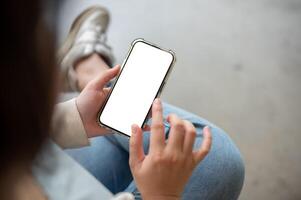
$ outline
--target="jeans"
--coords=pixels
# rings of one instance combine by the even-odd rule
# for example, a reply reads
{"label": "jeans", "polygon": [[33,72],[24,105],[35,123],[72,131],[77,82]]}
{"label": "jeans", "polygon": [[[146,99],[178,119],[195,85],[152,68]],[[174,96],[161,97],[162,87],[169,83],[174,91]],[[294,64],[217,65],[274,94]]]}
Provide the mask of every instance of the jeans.
{"label": "jeans", "polygon": [[[197,135],[194,147],[195,149],[199,148],[203,139],[202,130],[204,126],[208,125],[211,129],[213,140],[211,150],[207,156],[195,169],[186,186],[182,195],[182,199],[187,200],[201,199],[212,200],[228,200],[237,199],[243,186],[244,176],[244,166],[242,158],[238,149],[225,132],[210,122],[195,115],[163,102],[163,114],[165,119],[169,113],[176,113],[180,118],[188,120],[197,128]],[[129,139],[125,136],[115,134],[104,136],[91,139],[91,146],[77,149],[66,150],[67,153],[77,161],[93,175],[114,194],[124,191],[133,193],[136,199],[141,199],[141,196],[136,186],[131,173],[128,162],[129,156]],[[149,134],[144,132],[144,149],[147,154],[149,146]],[[165,133],[167,139],[169,132],[169,125],[165,122]]]}

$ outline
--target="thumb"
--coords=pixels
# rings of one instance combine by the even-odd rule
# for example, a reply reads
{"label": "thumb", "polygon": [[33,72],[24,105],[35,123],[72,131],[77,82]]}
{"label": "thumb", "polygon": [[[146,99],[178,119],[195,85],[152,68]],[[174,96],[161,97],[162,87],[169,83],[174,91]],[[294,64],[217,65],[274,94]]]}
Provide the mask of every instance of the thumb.
{"label": "thumb", "polygon": [[98,90],[102,90],[106,84],[118,74],[120,70],[120,65],[116,65],[116,66],[106,71],[90,82],[91,85],[90,86],[94,87],[94,89]]}
{"label": "thumb", "polygon": [[129,150],[130,154],[129,163],[132,169],[135,166],[144,159],[145,156],[143,148],[143,142],[142,131],[140,127],[136,125],[132,125],[132,134],[130,140],[130,148]]}

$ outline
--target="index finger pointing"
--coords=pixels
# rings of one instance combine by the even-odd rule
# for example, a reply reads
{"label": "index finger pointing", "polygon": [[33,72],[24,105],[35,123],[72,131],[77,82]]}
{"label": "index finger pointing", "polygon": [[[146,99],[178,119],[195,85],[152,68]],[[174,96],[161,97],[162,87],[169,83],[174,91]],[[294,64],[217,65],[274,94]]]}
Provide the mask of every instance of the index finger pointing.
{"label": "index finger pointing", "polygon": [[165,141],[164,128],[163,120],[162,105],[160,99],[156,98],[152,106],[152,122],[151,127],[150,146],[150,152],[163,149],[165,145]]}

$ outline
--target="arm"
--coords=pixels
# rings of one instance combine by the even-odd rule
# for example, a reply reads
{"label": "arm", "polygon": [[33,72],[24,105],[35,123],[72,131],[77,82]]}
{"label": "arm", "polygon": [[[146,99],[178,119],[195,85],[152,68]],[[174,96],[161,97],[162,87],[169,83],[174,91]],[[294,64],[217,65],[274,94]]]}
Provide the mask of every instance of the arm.
{"label": "arm", "polygon": [[89,145],[89,141],[83,124],[75,102],[75,98],[70,100],[56,105],[54,114],[52,122],[52,126],[51,137],[57,144],[63,148],[73,148],[78,147],[85,146]]}

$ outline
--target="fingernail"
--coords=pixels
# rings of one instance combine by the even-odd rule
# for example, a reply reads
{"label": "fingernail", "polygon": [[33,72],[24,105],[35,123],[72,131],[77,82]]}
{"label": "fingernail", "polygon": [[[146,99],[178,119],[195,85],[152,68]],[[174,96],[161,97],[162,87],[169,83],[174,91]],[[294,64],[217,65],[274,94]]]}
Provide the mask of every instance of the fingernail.
{"label": "fingernail", "polygon": [[161,100],[158,98],[156,98],[154,102],[155,102],[156,105],[160,105],[161,104]]}
{"label": "fingernail", "polygon": [[207,124],[204,128],[205,128],[210,131],[211,131],[211,126],[210,128]]}

